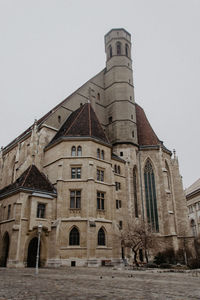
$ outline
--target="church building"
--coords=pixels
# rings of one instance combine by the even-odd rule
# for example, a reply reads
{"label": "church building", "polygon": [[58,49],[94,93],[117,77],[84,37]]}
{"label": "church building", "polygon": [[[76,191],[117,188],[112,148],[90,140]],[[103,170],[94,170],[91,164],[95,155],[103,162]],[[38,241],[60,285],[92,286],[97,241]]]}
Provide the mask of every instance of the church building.
{"label": "church building", "polygon": [[135,103],[131,52],[131,36],[124,28],[110,30],[105,36],[106,67],[60,103],[4,148],[0,151],[0,265],[11,267],[35,267],[38,238],[38,228],[41,227],[41,237],[39,266],[99,266],[108,262],[119,265],[126,256],[126,251],[121,244],[119,233],[130,219],[140,219],[150,224],[153,233],[168,247],[178,250],[182,242],[182,238],[188,234],[188,222],[186,202],[176,154],[167,149],[152,128],[142,107]]}

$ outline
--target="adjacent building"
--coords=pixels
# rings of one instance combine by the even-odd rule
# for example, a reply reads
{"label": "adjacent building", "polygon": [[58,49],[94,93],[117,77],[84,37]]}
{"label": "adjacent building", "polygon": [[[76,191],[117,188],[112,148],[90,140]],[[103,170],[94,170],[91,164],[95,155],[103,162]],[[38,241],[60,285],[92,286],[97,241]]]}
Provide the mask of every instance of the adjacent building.
{"label": "adjacent building", "polygon": [[185,190],[186,197],[187,201],[188,213],[191,230],[193,236],[196,237],[199,235],[200,235],[200,178],[196,181],[189,187]]}

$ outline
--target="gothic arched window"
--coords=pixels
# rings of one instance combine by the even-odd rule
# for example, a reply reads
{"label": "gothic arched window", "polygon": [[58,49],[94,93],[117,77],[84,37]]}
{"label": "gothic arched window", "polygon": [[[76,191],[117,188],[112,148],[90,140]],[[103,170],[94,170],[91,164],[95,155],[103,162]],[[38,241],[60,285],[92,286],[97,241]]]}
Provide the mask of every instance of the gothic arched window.
{"label": "gothic arched window", "polygon": [[118,174],[122,173],[121,172],[120,166],[117,167],[118,171]]}
{"label": "gothic arched window", "polygon": [[157,204],[156,194],[155,181],[154,173],[150,160],[148,159],[145,166],[144,171],[145,190],[146,206],[147,217],[148,223],[150,223],[153,230],[157,232],[159,231],[158,217]]}
{"label": "gothic arched window", "polygon": [[80,245],[80,235],[78,229],[76,227],[72,227],[74,228],[70,231],[69,238],[69,245]]}
{"label": "gothic arched window", "polygon": [[128,44],[125,44],[125,54],[128,58],[129,56],[129,48]]}
{"label": "gothic arched window", "polygon": [[101,150],[101,159],[104,160],[104,150]]}
{"label": "gothic arched window", "polygon": [[77,156],[82,156],[82,147],[80,146],[78,146],[77,151]]}
{"label": "gothic arched window", "polygon": [[106,243],[105,238],[105,233],[103,229],[104,228],[100,228],[98,232],[98,245],[103,246],[105,246]]}
{"label": "gothic arched window", "polygon": [[116,49],[117,55],[121,55],[121,44],[122,43],[118,42],[116,44]]}
{"label": "gothic arched window", "polygon": [[135,217],[138,217],[138,208],[137,193],[137,176],[136,165],[133,169],[133,187],[134,203],[135,213]]}
{"label": "gothic arched window", "polygon": [[113,57],[112,56],[112,46],[110,44],[109,49],[109,58]]}
{"label": "gothic arched window", "polygon": [[71,156],[76,156],[76,147],[74,146],[72,146],[71,151]]}
{"label": "gothic arched window", "polygon": [[100,156],[100,149],[98,147],[97,152],[97,157],[99,160]]}

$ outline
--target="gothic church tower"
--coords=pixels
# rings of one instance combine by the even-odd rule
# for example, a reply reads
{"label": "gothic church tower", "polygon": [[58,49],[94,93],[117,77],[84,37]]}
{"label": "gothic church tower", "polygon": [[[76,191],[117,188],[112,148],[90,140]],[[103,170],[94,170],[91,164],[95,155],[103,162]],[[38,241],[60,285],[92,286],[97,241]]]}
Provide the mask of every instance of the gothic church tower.
{"label": "gothic church tower", "polygon": [[125,143],[137,144],[137,138],[136,117],[134,99],[133,74],[132,73],[131,46],[131,36],[125,29],[113,29],[105,35],[105,49],[107,57],[106,63],[105,84],[105,89],[106,107],[107,113],[106,111],[108,126],[108,135],[110,140],[113,145]]}
{"label": "gothic church tower", "polygon": [[177,158],[164,145],[157,136],[147,118],[143,109],[135,102],[131,53],[131,36],[125,29],[117,28],[109,31],[105,36],[106,67],[66,98],[0,151],[0,266],[35,267],[36,256],[33,250],[38,227],[42,225],[40,258],[41,266],[100,266],[106,263],[121,264],[130,253],[121,247],[120,230],[126,228],[129,218],[147,221],[160,245],[151,250],[152,257],[162,250],[171,249],[182,250],[187,240],[188,245],[192,240],[188,233],[188,226],[187,210]]}

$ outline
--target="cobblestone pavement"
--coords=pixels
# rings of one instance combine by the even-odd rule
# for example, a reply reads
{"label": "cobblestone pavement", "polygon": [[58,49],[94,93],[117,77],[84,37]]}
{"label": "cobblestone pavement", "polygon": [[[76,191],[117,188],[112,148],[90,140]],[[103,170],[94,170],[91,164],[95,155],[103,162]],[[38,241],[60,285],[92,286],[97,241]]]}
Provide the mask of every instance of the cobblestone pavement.
{"label": "cobblestone pavement", "polygon": [[66,300],[113,300],[156,299],[163,300],[168,299],[185,300],[200,299],[200,272],[176,273],[164,272],[160,273],[156,270],[137,271],[121,269],[114,269],[110,267],[92,268],[88,268],[68,267],[70,268],[50,269],[40,269],[38,275],[36,276],[33,269],[12,269],[0,268],[0,300],[16,299],[31,300],[61,299]]}

